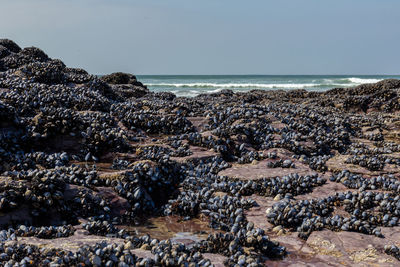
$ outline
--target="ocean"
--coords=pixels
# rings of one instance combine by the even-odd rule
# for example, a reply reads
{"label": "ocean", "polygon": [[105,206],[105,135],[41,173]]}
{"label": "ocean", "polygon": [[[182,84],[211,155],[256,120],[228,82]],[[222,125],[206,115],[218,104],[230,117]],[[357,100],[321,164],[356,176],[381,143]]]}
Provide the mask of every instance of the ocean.
{"label": "ocean", "polygon": [[394,78],[400,80],[400,75],[380,75],[376,76],[354,75],[138,75],[138,80],[147,85],[150,90],[155,92],[168,91],[180,96],[193,97],[202,93],[210,93],[217,92],[224,89],[229,89],[235,92],[246,92],[254,89],[269,90],[275,90],[304,89],[312,91],[324,91],[332,88],[345,87],[351,87],[366,83],[374,83],[384,79]]}

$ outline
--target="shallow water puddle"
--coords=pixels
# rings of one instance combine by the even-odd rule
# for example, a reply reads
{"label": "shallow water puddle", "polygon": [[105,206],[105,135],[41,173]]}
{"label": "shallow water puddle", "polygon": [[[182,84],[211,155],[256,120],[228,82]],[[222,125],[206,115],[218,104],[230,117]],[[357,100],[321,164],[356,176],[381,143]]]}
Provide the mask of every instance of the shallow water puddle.
{"label": "shallow water puddle", "polygon": [[138,226],[121,225],[117,227],[128,231],[128,233],[140,236],[147,234],[149,234],[152,238],[156,238],[160,240],[171,239],[171,240],[184,243],[188,245],[203,240],[207,238],[208,234],[215,232],[215,230],[211,229],[208,225],[208,221],[201,220],[196,218],[186,221],[182,221],[182,218],[178,216],[168,216],[164,217],[156,217],[147,219],[144,223]]}

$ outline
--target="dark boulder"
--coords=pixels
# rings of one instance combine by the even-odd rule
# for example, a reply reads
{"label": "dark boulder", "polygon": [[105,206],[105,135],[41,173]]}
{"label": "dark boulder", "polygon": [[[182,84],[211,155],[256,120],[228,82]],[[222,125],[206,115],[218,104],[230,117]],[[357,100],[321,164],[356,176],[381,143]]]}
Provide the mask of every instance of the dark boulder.
{"label": "dark boulder", "polygon": [[67,68],[69,67],[65,68],[65,72],[67,72],[73,74],[85,75],[89,75],[87,71],[83,69],[79,68]]}
{"label": "dark boulder", "polygon": [[114,73],[107,75],[101,77],[102,80],[110,84],[116,84],[114,85],[125,84],[130,84],[140,86],[144,87],[143,86],[143,84],[137,81],[136,77],[134,75],[126,73],[119,72],[115,72],[117,73]]}
{"label": "dark boulder", "polygon": [[155,92],[157,93],[152,93],[150,96],[160,99],[164,100],[171,101],[176,98],[176,95],[171,92]]}
{"label": "dark boulder", "polygon": [[5,47],[1,45],[0,46],[0,59],[1,59],[9,55],[10,55],[11,52]]}
{"label": "dark boulder", "polygon": [[385,90],[400,88],[400,80],[392,79],[386,79],[388,80],[384,80],[377,83],[365,84],[360,85],[356,87],[349,89],[348,92],[351,95],[370,95],[376,93],[380,91]]}
{"label": "dark boulder", "polygon": [[49,58],[47,54],[40,49],[35,47],[26,47],[28,48],[24,48],[20,53],[23,55],[25,55],[36,61],[44,62],[45,61],[49,60]]}
{"label": "dark boulder", "polygon": [[16,69],[24,65],[29,63],[29,60],[25,57],[22,56],[18,54],[11,54],[1,59],[0,60],[0,68],[4,71],[11,69]]}
{"label": "dark boulder", "polygon": [[291,98],[305,98],[309,97],[309,92],[304,89],[294,89],[296,90],[291,90],[286,92],[286,97]]}
{"label": "dark boulder", "polygon": [[56,84],[64,82],[64,75],[63,71],[66,66],[59,60],[52,60],[47,62],[35,62],[22,66],[19,70],[28,78],[34,79],[35,82],[43,83],[48,84]]}
{"label": "dark boulder", "polygon": [[41,62],[45,62],[50,60],[48,56],[41,50],[37,48],[32,47],[30,48],[26,48],[19,53],[14,53],[7,56],[0,60],[0,65],[3,65],[5,70],[12,69],[16,69],[23,66],[27,64]]}
{"label": "dark boulder", "polygon": [[121,101],[123,100],[119,94],[113,90],[112,86],[107,83],[101,79],[94,77],[94,78],[85,84],[92,90],[98,91],[99,92],[104,96],[109,99],[116,101]]}
{"label": "dark boulder", "polygon": [[6,48],[10,51],[16,53],[17,53],[21,51],[21,49],[14,41],[7,39],[0,39],[0,45]]}
{"label": "dark boulder", "polygon": [[91,75],[87,73],[88,72],[84,70],[79,68],[65,68],[64,72],[65,74],[66,82],[70,82],[78,84],[86,83],[94,79],[96,77],[93,75]]}
{"label": "dark boulder", "polygon": [[122,97],[122,99],[131,98],[131,97],[138,98],[142,97],[149,93],[149,90],[146,88],[141,86],[137,86],[130,84],[123,84],[121,85],[110,85],[113,91]]}
{"label": "dark boulder", "polygon": [[400,88],[400,80],[394,79],[387,79],[376,83],[362,84],[358,86],[350,88],[334,88],[329,90],[324,93],[326,95],[334,96],[353,95],[370,95],[375,94],[381,91],[389,90],[393,89]]}
{"label": "dark boulder", "polygon": [[327,91],[323,93],[323,95],[332,96],[340,95],[345,94],[346,88],[333,88],[329,90],[327,90]]}
{"label": "dark boulder", "polygon": [[380,88],[381,89],[393,89],[400,88],[400,80],[396,79],[388,79],[381,81],[377,83],[376,82],[376,87]]}
{"label": "dark boulder", "polygon": [[135,76],[131,74],[118,72],[107,75],[103,76],[102,75],[101,80],[110,85],[113,91],[117,94],[123,99],[134,97],[135,98],[139,98],[144,96],[149,93],[149,91],[146,86],[144,86],[141,82],[137,81]]}
{"label": "dark boulder", "polygon": [[234,95],[234,92],[232,90],[228,89],[224,89],[222,90],[217,92],[211,93],[206,93],[200,94],[196,97],[202,98],[207,97],[230,97]]}
{"label": "dark boulder", "polygon": [[230,97],[234,95],[234,92],[232,90],[228,89],[224,89],[218,92],[212,93],[209,95],[216,96],[216,97],[223,96]]}
{"label": "dark boulder", "polygon": [[[41,49],[34,47],[28,47],[21,50],[17,53],[9,53],[4,56],[0,56],[0,70],[16,69],[30,63],[43,62],[49,61],[51,59]],[[4,47],[10,51],[13,52],[11,49],[4,45],[0,44],[0,47]],[[14,51],[17,50],[13,47]]]}

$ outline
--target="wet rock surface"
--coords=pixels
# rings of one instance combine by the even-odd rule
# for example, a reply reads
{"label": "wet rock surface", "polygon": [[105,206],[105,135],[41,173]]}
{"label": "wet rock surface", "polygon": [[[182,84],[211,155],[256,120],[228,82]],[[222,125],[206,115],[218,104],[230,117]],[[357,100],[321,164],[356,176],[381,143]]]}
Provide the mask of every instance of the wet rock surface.
{"label": "wet rock surface", "polygon": [[277,266],[343,266],[399,266],[400,164],[399,80],[388,80],[347,89],[337,88],[324,92],[255,90],[247,93],[234,93],[228,90],[192,98],[179,98],[171,93],[152,93],[131,74],[115,73],[99,77],[88,74],[85,70],[69,68],[60,61],[49,58],[41,49],[31,47],[22,49],[11,40],[0,39],[0,265],[11,266]]}

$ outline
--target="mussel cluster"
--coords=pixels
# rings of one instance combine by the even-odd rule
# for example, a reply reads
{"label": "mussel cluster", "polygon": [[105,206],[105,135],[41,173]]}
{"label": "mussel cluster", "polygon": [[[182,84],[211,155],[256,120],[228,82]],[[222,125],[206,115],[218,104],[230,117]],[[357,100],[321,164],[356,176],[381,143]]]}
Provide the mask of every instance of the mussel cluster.
{"label": "mussel cluster", "polygon": [[140,129],[148,133],[178,134],[187,133],[193,131],[193,127],[190,121],[185,118],[181,116],[157,114],[159,112],[151,111],[137,110],[135,104],[114,104],[111,108],[111,114],[119,119],[128,129],[133,130]]}
{"label": "mussel cluster", "polygon": [[[280,225],[295,229],[299,232],[299,237],[306,238],[310,235],[312,231],[321,230],[325,228],[337,231],[352,231],[367,234],[372,234],[382,238],[382,233],[378,226],[392,227],[397,226],[399,222],[400,209],[400,197],[389,193],[365,192],[349,192],[345,193],[341,192],[323,199],[292,201],[289,199],[285,199],[277,203],[266,211],[267,215],[267,220],[275,225]],[[341,206],[349,215],[347,218],[340,215],[334,215],[333,211]]]}
{"label": "mussel cluster", "polygon": [[334,182],[339,182],[346,186],[347,188],[352,189],[359,189],[360,191],[371,190],[378,190],[378,189],[386,191],[391,191],[397,194],[400,192],[400,181],[393,175],[385,175],[369,178],[364,178],[363,176],[349,172],[348,170],[344,170],[344,171],[334,174],[329,179]]}
{"label": "mussel cluster", "polygon": [[249,195],[256,194],[264,196],[274,197],[278,195],[282,195],[295,196],[311,192],[314,187],[321,186],[326,183],[326,179],[320,177],[316,174],[312,175],[301,176],[296,173],[293,173],[284,177],[264,178],[255,180],[243,181],[231,179],[224,177],[217,179],[215,186],[218,190],[232,194]]}
{"label": "mussel cluster", "polygon": [[129,168],[130,162],[127,160],[116,158],[113,161],[112,166],[111,164],[111,169],[120,170],[124,170]]}
{"label": "mussel cluster", "polygon": [[305,161],[308,162],[309,166],[312,170],[323,172],[327,171],[328,169],[328,168],[326,164],[327,160],[331,157],[327,155],[322,156],[320,155],[318,156],[314,156],[309,158],[305,158]]}
{"label": "mussel cluster", "polygon": [[50,239],[54,238],[67,237],[73,235],[75,231],[74,227],[72,225],[52,226],[43,226],[39,227],[20,225],[16,229],[12,228],[8,228],[7,230],[0,230],[0,241],[6,241],[17,240],[17,237],[35,237],[45,239]]}
{"label": "mussel cluster", "polygon": [[133,165],[130,171],[125,172],[123,176],[117,179],[112,180],[107,180],[106,184],[112,186],[115,192],[129,202],[132,208],[127,215],[135,217],[140,213],[154,214],[159,207],[176,191],[176,186],[180,181],[180,175],[178,167],[173,165],[172,163],[163,163],[159,165],[153,165],[149,162],[144,162]]}
{"label": "mussel cluster", "polygon": [[119,266],[135,266],[138,262],[139,266],[146,266],[146,262],[141,263],[137,257],[128,249],[124,249],[124,245],[119,245],[103,243],[100,243],[93,246],[84,245],[75,252],[67,250],[55,249],[39,248],[39,246],[19,244],[0,244],[0,263],[5,266],[79,266],[105,266],[109,267],[118,265]]}
{"label": "mussel cluster", "polygon": [[91,221],[86,223],[81,226],[91,234],[103,236],[110,236],[115,237],[124,238],[128,236],[125,232],[125,230],[118,230],[114,225],[107,221],[98,221],[100,220],[95,221]]}
{"label": "mussel cluster", "polygon": [[394,245],[385,245],[384,249],[386,254],[394,256],[396,259],[400,261],[400,250],[398,246]]}
{"label": "mussel cluster", "polygon": [[368,169],[369,170],[373,171],[377,171],[382,170],[385,166],[385,161],[381,159],[379,158],[381,157],[370,157],[365,155],[359,156],[355,155],[346,159],[345,163],[350,164],[355,164]]}
{"label": "mussel cluster", "polygon": [[[285,247],[279,246],[279,243],[268,240],[270,239],[265,235],[264,230],[254,227],[252,223],[248,223],[245,229],[241,229],[241,231],[222,234],[221,233],[209,235],[206,241],[201,242],[200,246],[200,250],[204,252],[219,253],[230,257],[226,263],[229,266],[233,266],[237,265],[242,266],[260,266],[260,258],[254,255],[269,255],[269,257],[277,257],[275,258],[283,257],[286,253]],[[250,255],[244,253],[244,248],[251,248],[252,250]]]}
{"label": "mussel cluster", "polygon": [[[273,258],[285,256],[286,249],[270,239],[262,229],[258,229],[246,217],[246,211],[258,204],[250,196],[273,197],[276,202],[267,212],[267,220],[279,228],[285,227],[298,232],[300,237],[305,239],[314,231],[329,229],[336,231],[353,231],[382,237],[381,227],[398,227],[400,217],[399,182],[397,175],[384,173],[400,166],[400,160],[395,154],[400,148],[396,141],[397,117],[383,112],[400,110],[398,91],[400,80],[389,80],[348,89],[337,88],[326,92],[308,92],[304,90],[234,92],[228,89],[191,98],[177,97],[171,92],[151,92],[131,74],[115,73],[99,77],[80,69],[69,68],[59,60],[49,58],[42,50],[32,47],[22,49],[11,40],[0,39],[0,202],[1,224],[0,265],[13,266],[212,266],[211,262],[203,257],[201,253],[215,253],[227,256],[226,266],[261,266],[265,257]],[[138,237],[120,229],[119,224],[136,224],[142,217],[178,215],[183,221],[195,218],[207,220],[216,233],[189,246],[175,241],[154,239],[147,235]],[[328,171],[327,161],[338,156],[346,156],[346,163],[356,164],[380,174],[370,178],[344,171],[332,173],[329,183],[341,183],[353,192],[340,192],[318,199],[296,200],[297,196],[309,193],[328,182],[319,173]],[[80,222],[88,234],[103,236],[106,241],[95,245],[84,245],[74,252],[67,249],[46,249],[19,243],[22,237],[51,238],[70,237]],[[267,168],[287,168],[288,175],[250,180],[219,176],[219,172],[229,167],[246,168],[259,164]],[[132,249],[150,250],[154,257],[142,259],[133,254]],[[301,176],[295,172],[306,165],[317,173]],[[398,247],[390,246],[385,252],[398,258]],[[108,240],[118,240],[118,244]]]}
{"label": "mussel cluster", "polygon": [[294,163],[289,159],[284,160],[280,159],[281,160],[274,161],[270,161],[267,163],[267,167],[272,168],[279,168],[277,167],[286,168],[295,168],[295,163]]}

